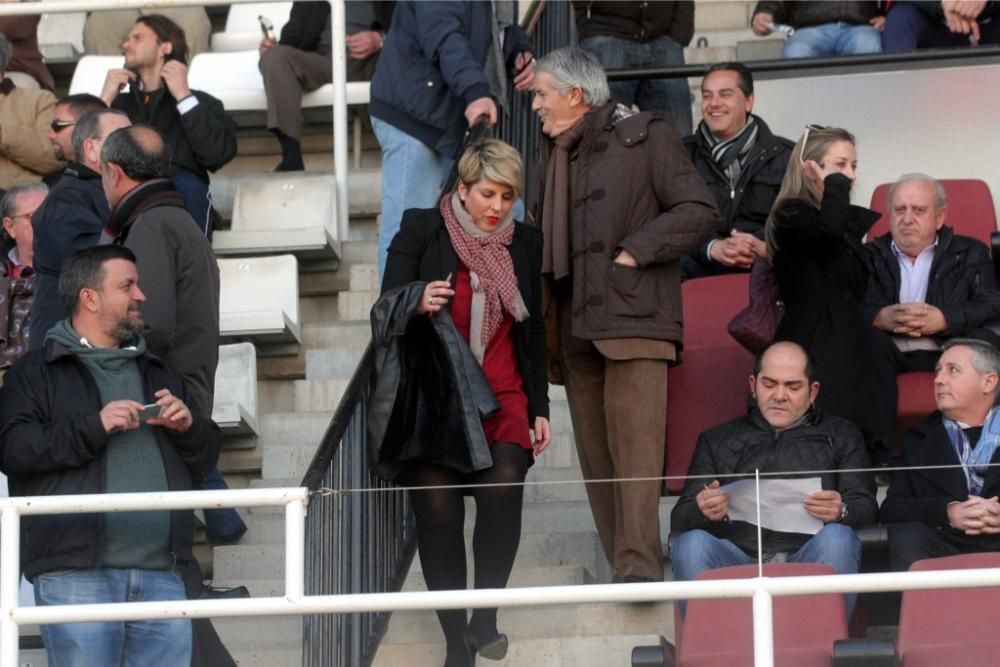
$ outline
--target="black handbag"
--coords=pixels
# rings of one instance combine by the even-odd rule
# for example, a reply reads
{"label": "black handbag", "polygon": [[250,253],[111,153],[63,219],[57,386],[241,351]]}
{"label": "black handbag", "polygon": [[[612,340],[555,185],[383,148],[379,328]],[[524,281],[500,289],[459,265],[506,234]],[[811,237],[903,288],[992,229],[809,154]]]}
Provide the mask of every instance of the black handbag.
{"label": "black handbag", "polygon": [[765,258],[757,258],[752,264],[749,283],[749,305],[734,316],[728,326],[728,332],[741,345],[755,355],[760,354],[774,341],[778,326],[784,313],[784,308],[775,271]]}

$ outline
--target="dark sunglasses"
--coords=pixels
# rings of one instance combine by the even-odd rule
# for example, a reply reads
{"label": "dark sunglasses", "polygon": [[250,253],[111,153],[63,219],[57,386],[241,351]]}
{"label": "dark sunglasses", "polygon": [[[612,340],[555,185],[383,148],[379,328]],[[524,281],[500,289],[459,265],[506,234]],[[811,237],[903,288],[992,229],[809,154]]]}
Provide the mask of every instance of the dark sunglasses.
{"label": "dark sunglasses", "polygon": [[53,120],[50,125],[51,131],[58,133],[63,129],[75,125],[77,121],[65,120]]}

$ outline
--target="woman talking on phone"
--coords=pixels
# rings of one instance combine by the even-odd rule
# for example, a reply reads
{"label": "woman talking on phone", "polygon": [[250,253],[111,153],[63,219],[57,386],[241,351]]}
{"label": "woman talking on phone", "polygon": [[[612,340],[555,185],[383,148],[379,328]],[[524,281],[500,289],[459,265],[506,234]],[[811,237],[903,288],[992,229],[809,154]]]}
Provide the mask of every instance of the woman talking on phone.
{"label": "woman talking on phone", "polygon": [[872,382],[872,325],[865,318],[861,308],[868,280],[868,267],[862,247],[862,239],[880,215],[850,203],[851,191],[856,178],[857,158],[854,135],[844,129],[810,125],[797,143],[766,225],[767,255],[775,271],[785,309],[775,340],[794,341],[807,350],[815,363],[821,389],[817,401],[824,412],[850,420],[863,430],[873,460],[887,462],[891,433],[880,433],[882,409],[878,402],[885,393]]}
{"label": "woman talking on phone", "polygon": [[[446,308],[459,334],[467,341],[501,409],[481,422],[493,466],[465,473],[443,463],[434,450],[452,443],[422,443],[422,457],[400,462],[398,481],[411,488],[421,565],[429,590],[465,589],[464,495],[472,495],[477,505],[473,543],[475,588],[502,588],[507,584],[520,538],[523,480],[534,459],[550,442],[544,330],[541,315],[541,232],[513,221],[512,208],[523,187],[522,162],[517,150],[498,140],[490,139],[470,145],[457,161],[458,187],[443,197],[437,209],[406,210],[399,231],[390,244],[382,293],[417,282],[427,283],[412,318],[435,318]],[[468,619],[466,609],[437,611],[447,643],[447,667],[473,665],[476,653],[487,659],[502,659],[507,652],[507,637],[497,630],[497,609],[476,609]],[[406,336],[419,332],[419,322],[410,321]]]}

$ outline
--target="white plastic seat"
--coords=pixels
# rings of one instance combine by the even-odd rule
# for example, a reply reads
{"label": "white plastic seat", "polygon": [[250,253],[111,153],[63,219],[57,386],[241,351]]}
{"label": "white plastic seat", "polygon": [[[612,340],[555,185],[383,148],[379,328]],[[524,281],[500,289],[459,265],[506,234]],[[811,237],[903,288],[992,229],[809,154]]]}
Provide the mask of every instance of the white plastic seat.
{"label": "white plastic seat", "polygon": [[69,94],[88,93],[99,96],[103,88],[108,70],[124,67],[124,56],[110,56],[86,55],[79,60],[74,71],[69,90]]}
{"label": "white plastic seat", "polygon": [[272,22],[276,39],[280,37],[283,26],[288,22],[293,2],[261,2],[263,3],[235,4],[230,6],[225,28],[223,32],[213,34],[211,38],[211,51],[216,52],[238,51],[257,48],[262,37],[258,16],[264,16]]}
{"label": "white plastic seat", "polygon": [[275,256],[218,260],[220,272],[220,336],[230,342],[245,341],[261,344],[276,343],[300,343],[298,263],[294,255],[277,255]]}
{"label": "white plastic seat", "polygon": [[83,31],[87,16],[85,12],[71,12],[73,13],[42,14],[37,30],[39,48],[47,58],[58,57],[71,57],[84,52],[83,39]]}
{"label": "white plastic seat", "polygon": [[252,343],[236,343],[219,347],[219,362],[216,371],[214,401],[212,418],[220,428],[224,435],[258,435],[257,420],[257,411],[258,401],[256,351]]}
{"label": "white plastic seat", "polygon": [[233,209],[231,230],[214,232],[213,247],[217,255],[255,255],[291,252],[301,259],[334,259],[341,255],[334,216],[336,209],[336,184],[333,175],[313,174],[276,174],[265,177],[241,181],[237,186]]}

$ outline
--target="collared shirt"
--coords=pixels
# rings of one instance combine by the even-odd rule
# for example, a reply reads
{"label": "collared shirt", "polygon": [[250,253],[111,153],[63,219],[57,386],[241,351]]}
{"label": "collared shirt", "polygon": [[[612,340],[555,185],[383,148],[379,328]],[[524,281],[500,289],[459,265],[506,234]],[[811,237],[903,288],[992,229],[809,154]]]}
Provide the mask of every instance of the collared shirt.
{"label": "collared shirt", "polygon": [[899,303],[916,302],[925,302],[930,272],[936,248],[939,240],[936,236],[934,243],[923,250],[914,260],[899,250],[895,242],[891,242],[891,247],[898,260],[900,269],[900,284]]}
{"label": "collared shirt", "polygon": [[8,254],[8,269],[10,278],[18,278],[30,275],[34,272],[31,267],[23,264],[20,261],[19,254],[16,247],[12,247]]}

